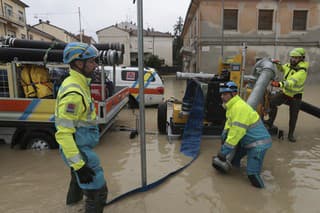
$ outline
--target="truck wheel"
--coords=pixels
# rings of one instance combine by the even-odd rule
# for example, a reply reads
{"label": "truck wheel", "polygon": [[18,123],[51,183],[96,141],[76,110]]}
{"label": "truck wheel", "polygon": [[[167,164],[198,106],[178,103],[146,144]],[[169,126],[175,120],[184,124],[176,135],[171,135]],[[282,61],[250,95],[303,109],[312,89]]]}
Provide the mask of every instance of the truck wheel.
{"label": "truck wheel", "polygon": [[21,144],[21,148],[24,149],[43,150],[54,149],[58,147],[58,146],[54,139],[49,134],[42,132],[32,132],[26,137],[25,142],[26,143]]}
{"label": "truck wheel", "polygon": [[162,134],[166,134],[167,132],[167,102],[163,102],[158,105],[158,110],[157,117],[158,129],[161,135]]}

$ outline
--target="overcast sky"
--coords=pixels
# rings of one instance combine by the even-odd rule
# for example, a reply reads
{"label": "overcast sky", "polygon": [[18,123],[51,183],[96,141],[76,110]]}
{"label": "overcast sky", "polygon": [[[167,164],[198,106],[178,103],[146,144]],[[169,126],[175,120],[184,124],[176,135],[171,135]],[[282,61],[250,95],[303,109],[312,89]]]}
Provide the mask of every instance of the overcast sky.
{"label": "overcast sky", "polygon": [[[45,20],[49,20],[51,24],[55,25],[75,34],[78,34],[80,29],[78,8],[80,8],[81,20],[81,28],[84,30],[85,34],[91,36],[97,40],[95,32],[101,29],[123,21],[132,21],[137,23],[137,0],[135,5],[132,0],[21,0],[30,7],[26,9],[27,23],[31,25],[37,24],[39,19]],[[184,19],[191,0],[143,0],[143,25],[144,29],[149,28],[154,28],[154,30],[162,32],[173,32],[173,27],[176,23],[179,16],[180,16]]]}

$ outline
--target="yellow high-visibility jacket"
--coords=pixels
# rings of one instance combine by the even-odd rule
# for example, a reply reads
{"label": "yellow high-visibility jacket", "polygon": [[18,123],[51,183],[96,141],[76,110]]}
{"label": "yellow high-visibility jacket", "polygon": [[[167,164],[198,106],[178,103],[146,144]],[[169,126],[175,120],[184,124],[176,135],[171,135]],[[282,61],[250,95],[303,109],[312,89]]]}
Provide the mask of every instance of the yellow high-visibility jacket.
{"label": "yellow high-visibility jacket", "polygon": [[[69,166],[76,170],[80,169],[85,163],[79,150],[79,147],[87,146],[91,147],[92,144],[77,144],[74,135],[78,128],[96,126],[96,115],[93,100],[91,96],[89,84],[91,79],[87,78],[81,74],[71,69],[70,74],[63,82],[59,89],[56,103],[55,122],[57,130],[55,135],[56,139],[59,144]],[[89,131],[84,133],[83,137],[87,137]],[[92,143],[91,137],[89,139],[83,141],[88,141],[88,143]]]}
{"label": "yellow high-visibility jacket", "polygon": [[[227,119],[225,125],[224,130],[228,131],[227,137],[225,141],[226,145],[230,146],[230,148],[235,147],[246,134],[249,133],[248,131],[259,124],[260,118],[257,112],[249,105],[237,95],[232,98],[226,103],[226,117]],[[254,131],[249,135],[247,142],[246,140],[245,143],[249,143],[259,139]],[[268,135],[261,134],[261,138],[268,137]],[[258,132],[260,131],[256,130]]]}
{"label": "yellow high-visibility jacket", "polygon": [[283,72],[283,81],[280,82],[280,86],[282,89],[284,94],[288,96],[292,97],[297,94],[303,94],[305,81],[307,77],[307,70],[309,66],[308,62],[301,61],[294,67],[290,65],[290,63],[285,64],[281,66],[278,66],[279,70],[279,71]]}

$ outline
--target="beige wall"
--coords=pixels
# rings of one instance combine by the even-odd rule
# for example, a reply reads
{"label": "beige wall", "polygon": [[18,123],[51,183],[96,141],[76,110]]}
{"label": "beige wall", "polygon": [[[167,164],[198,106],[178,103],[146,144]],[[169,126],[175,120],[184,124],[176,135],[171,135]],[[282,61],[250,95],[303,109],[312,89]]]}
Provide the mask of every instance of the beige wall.
{"label": "beige wall", "polygon": [[30,32],[29,30],[28,35],[30,40],[31,37],[29,36],[32,36],[32,40],[47,41],[51,42],[53,40],[51,39],[50,39],[39,34],[34,32]]}
{"label": "beige wall", "polygon": [[66,43],[74,41],[78,41],[75,38],[67,34],[64,30],[51,25],[46,23],[47,22],[43,22],[33,26],[34,27],[53,36],[62,41],[66,42]]}
{"label": "beige wall", "polygon": [[[25,8],[17,4],[10,0],[2,0],[2,6],[0,3],[0,20],[5,23],[1,24],[0,25],[0,36],[6,36],[11,32],[15,33],[15,34],[17,38],[22,38],[22,34],[26,36],[27,36],[26,25],[26,21]],[[2,11],[5,11],[5,4],[10,5],[12,8],[12,13],[10,16],[4,12]],[[22,13],[21,15],[19,12],[20,10]]]}
{"label": "beige wall", "polygon": [[[232,56],[241,52],[241,44],[246,41],[248,47],[247,62],[247,67],[252,67],[257,58],[264,57],[280,58],[286,61],[289,50],[298,46],[305,48],[308,52],[308,59],[311,65],[311,69],[316,70],[320,65],[318,58],[320,54],[319,44],[320,32],[320,1],[310,0],[283,0],[279,1],[271,0],[244,0],[240,1],[236,0],[224,0],[224,9],[238,9],[238,30],[224,30],[222,34],[221,20],[222,10],[222,0],[192,0],[187,13],[183,33],[184,49],[190,50],[184,54],[184,71],[191,72],[202,72],[215,73],[222,53],[224,58]],[[258,30],[258,13],[259,9],[274,9],[273,25],[273,29],[269,31],[264,31]],[[303,31],[292,31],[293,10],[308,10],[307,25],[307,30]]]}
{"label": "beige wall", "polygon": [[[98,42],[101,43],[107,43],[118,42],[125,45],[124,65],[129,66],[131,59],[130,53],[138,53],[138,40],[137,36],[131,36],[127,31],[119,29],[119,28],[111,26],[111,27],[106,28],[97,32]],[[144,53],[149,53],[154,54],[159,56],[159,58],[164,59],[167,66],[172,66],[172,38],[170,37],[144,36]]]}
{"label": "beige wall", "polygon": [[[163,59],[166,65],[171,66],[173,65],[172,58],[173,58],[172,53],[172,45],[173,39],[170,37],[154,37],[156,36],[148,37],[147,36],[143,38],[144,40],[144,53],[148,53],[159,56],[160,59]],[[137,53],[138,51],[138,38],[135,36],[130,38],[131,44],[131,52],[133,52]]]}

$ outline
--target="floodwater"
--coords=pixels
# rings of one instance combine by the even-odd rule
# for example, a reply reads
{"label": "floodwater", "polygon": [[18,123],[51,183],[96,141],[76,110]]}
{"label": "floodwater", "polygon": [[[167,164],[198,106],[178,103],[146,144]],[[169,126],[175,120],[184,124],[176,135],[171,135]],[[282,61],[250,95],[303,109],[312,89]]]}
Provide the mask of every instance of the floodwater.
{"label": "floodwater", "polygon": [[[319,119],[300,111],[296,134],[298,141],[293,143],[273,137],[273,147],[266,154],[262,175],[266,185],[266,189],[257,189],[251,186],[245,174],[245,159],[240,169],[234,169],[229,175],[222,175],[212,168],[211,163],[212,156],[216,154],[220,146],[220,139],[202,139],[199,157],[188,167],[151,190],[131,195],[106,207],[104,212],[115,213],[192,213],[196,212],[207,213],[259,212],[264,213],[276,212],[287,213],[307,213],[320,212],[320,124]],[[13,150],[7,145],[0,145],[0,212],[6,213],[83,212],[84,201],[71,207],[64,204],[69,180],[69,170],[64,164],[57,150],[51,150],[42,152],[29,150]],[[139,135],[133,139],[129,139],[130,131],[120,131],[118,127],[126,127],[135,129],[139,110],[125,109],[120,113],[114,126],[104,136],[96,149],[104,169],[109,189],[109,200],[142,185]],[[166,136],[157,134],[157,109],[148,107],[145,112],[146,125],[147,183],[151,183],[190,162],[190,158],[186,157],[179,153],[180,140],[175,140],[169,143]],[[185,81],[176,81],[175,77],[164,77],[167,98],[173,96],[180,98],[184,95]],[[306,87],[304,101],[320,107],[319,91],[320,85],[313,83]],[[288,128],[288,107],[284,105],[279,108],[279,113],[275,124],[287,134]]]}

